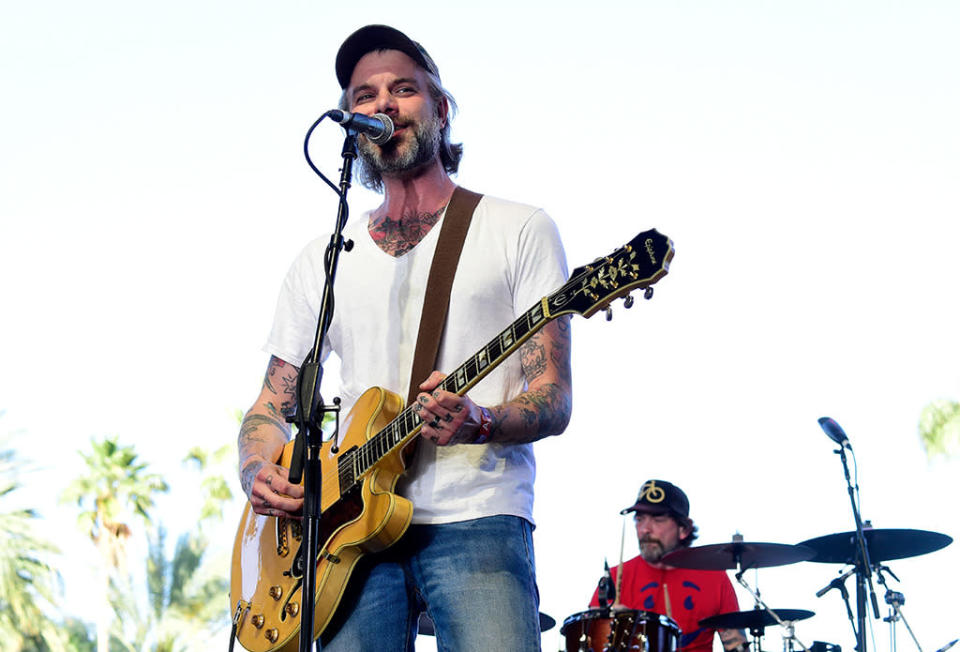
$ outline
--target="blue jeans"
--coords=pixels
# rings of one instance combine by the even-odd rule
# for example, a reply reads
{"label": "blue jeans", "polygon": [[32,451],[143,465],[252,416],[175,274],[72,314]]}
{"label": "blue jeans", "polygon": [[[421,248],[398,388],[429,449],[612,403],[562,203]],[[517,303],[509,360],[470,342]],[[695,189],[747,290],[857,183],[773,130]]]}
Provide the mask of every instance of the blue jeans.
{"label": "blue jeans", "polygon": [[503,650],[536,652],[540,650],[539,597],[536,583],[531,525],[524,519],[513,516],[494,516],[456,523],[436,525],[412,525],[399,542],[384,552],[362,558],[352,576],[337,612],[321,638],[322,652],[408,652],[413,650],[419,613],[425,609],[435,624],[438,651],[454,652]]}

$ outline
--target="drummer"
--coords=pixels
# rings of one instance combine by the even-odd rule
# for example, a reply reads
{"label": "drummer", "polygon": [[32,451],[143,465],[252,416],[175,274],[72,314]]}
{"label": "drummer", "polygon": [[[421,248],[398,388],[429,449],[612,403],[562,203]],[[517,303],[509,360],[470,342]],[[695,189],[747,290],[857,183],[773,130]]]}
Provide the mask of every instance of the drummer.
{"label": "drummer", "polygon": [[[719,614],[740,611],[733,587],[725,571],[699,570],[676,568],[661,563],[662,557],[675,549],[689,547],[697,536],[697,528],[689,516],[689,502],[685,493],[673,484],[660,480],[649,480],[642,485],[634,505],[621,510],[621,514],[633,513],[641,555],[623,563],[623,579],[618,578],[619,567],[611,571],[613,587],[619,587],[619,598],[613,606],[652,612],[668,616],[678,624],[682,632],[679,645],[685,651],[709,652],[712,648],[713,635],[716,630],[726,651],[745,650],[748,642],[743,631],[732,629],[714,630],[698,626],[700,620]],[[599,606],[598,588],[591,601],[591,606]]]}

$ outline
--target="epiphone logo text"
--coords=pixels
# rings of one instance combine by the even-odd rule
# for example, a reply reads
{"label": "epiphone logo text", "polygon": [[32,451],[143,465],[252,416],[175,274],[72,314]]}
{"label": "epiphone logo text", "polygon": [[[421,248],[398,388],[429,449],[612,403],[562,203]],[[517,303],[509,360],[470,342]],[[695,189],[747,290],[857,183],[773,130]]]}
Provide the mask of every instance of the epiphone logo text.
{"label": "epiphone logo text", "polygon": [[645,239],[645,248],[652,264],[656,265],[656,259],[654,247],[652,238]]}

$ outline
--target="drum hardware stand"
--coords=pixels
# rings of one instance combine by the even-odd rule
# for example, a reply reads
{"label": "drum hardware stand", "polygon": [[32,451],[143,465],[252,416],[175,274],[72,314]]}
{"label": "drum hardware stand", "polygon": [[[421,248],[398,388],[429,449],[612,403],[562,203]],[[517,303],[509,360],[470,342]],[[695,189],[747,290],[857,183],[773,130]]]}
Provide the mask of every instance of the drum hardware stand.
{"label": "drum hardware stand", "polygon": [[895,591],[889,588],[883,574],[885,572],[899,582],[899,580],[891,570],[882,564],[876,564],[875,569],[877,574],[878,582],[886,589],[884,597],[885,602],[890,606],[890,616],[883,618],[884,622],[890,623],[891,652],[896,652],[896,623],[902,621],[915,644],[919,652],[923,652],[920,644],[902,611],[905,600],[903,593]]}
{"label": "drum hardware stand", "polygon": [[[808,647],[796,637],[793,622],[784,620],[762,600],[759,590],[752,587],[743,579],[743,575],[750,567],[742,567],[740,554],[734,546],[734,558],[737,568],[736,581],[747,590],[754,599],[756,609],[761,609],[770,615],[786,632],[783,638],[785,652],[792,652],[795,643],[804,652],[810,652]],[[756,630],[751,629],[751,634],[755,639],[755,652],[761,652],[760,639],[763,634],[763,627]],[[733,538],[734,544],[742,542],[743,538],[741,534],[735,534]]]}

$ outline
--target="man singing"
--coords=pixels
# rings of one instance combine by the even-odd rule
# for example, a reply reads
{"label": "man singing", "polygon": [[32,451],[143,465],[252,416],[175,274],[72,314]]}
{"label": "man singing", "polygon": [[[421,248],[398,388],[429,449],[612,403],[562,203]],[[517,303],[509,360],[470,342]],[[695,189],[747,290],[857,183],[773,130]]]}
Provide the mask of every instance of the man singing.
{"label": "man singing", "polygon": [[[534,463],[532,442],[564,431],[571,412],[570,334],[566,317],[551,321],[464,397],[438,388],[444,375],[436,370],[426,378],[409,378],[427,279],[445,212],[456,187],[450,176],[457,171],[463,146],[450,143],[450,123],[455,107],[451,94],[442,87],[437,67],[422,46],[394,28],[372,24],[351,34],[339,48],[335,68],[342,92],[341,107],[355,113],[388,115],[396,125],[395,135],[381,146],[359,137],[359,180],[384,194],[381,205],[348,224],[344,234],[355,246],[342,255],[335,286],[336,308],[323,351],[341,359],[341,395],[347,411],[367,387],[380,386],[404,395],[412,383],[419,388],[416,407],[423,422],[418,453],[396,489],[414,505],[412,524],[395,546],[361,558],[332,622],[321,635],[322,650],[412,650],[418,615],[425,610],[434,621],[439,650],[539,650],[538,597],[532,544]],[[555,225],[541,209],[484,196],[475,209],[456,272],[437,361],[437,369],[450,371],[471,356],[541,298],[567,280],[565,256]],[[293,264],[282,285],[273,327],[265,349],[271,355],[260,395],[244,419],[239,438],[240,478],[255,512],[277,516],[296,515],[301,508],[303,492],[277,462],[290,433],[280,411],[294,405],[298,366],[312,346],[323,285],[324,236],[308,245]]]}

